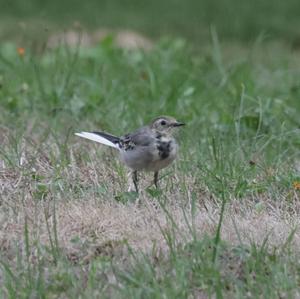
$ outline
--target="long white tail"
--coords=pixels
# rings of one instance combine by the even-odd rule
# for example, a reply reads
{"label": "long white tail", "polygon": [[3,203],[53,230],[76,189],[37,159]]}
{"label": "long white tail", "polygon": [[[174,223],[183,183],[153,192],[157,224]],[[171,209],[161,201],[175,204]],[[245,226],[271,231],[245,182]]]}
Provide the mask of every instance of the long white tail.
{"label": "long white tail", "polygon": [[94,133],[86,132],[82,132],[80,133],[76,133],[74,134],[80,137],[84,138],[100,143],[114,148],[118,148],[119,149],[118,145],[99,135]]}

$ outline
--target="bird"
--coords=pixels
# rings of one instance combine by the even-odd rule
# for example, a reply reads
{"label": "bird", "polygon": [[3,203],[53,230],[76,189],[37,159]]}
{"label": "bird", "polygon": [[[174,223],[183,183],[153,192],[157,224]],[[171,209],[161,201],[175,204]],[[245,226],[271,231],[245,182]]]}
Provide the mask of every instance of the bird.
{"label": "bird", "polygon": [[178,151],[178,145],[174,136],[174,129],[185,125],[185,123],[177,121],[174,117],[168,116],[159,116],[154,119],[147,125],[142,127],[131,133],[126,134],[120,137],[115,136],[104,132],[99,132],[95,131],[91,132],[85,132],[75,133],[75,135],[84,138],[109,146],[118,150],[119,152],[121,161],[130,169],[131,182],[128,191],[132,191],[139,192],[138,183],[138,172],[143,171],[154,172],[154,184],[157,189],[159,188],[158,181],[158,175],[160,170],[170,165],[176,158]]}

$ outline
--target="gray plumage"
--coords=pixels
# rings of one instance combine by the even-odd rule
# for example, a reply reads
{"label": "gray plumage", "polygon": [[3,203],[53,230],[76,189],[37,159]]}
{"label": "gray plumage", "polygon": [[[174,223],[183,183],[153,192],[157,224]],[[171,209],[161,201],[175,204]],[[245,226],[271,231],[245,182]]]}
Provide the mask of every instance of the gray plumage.
{"label": "gray plumage", "polygon": [[121,160],[131,169],[135,192],[138,191],[137,182],[137,171],[154,171],[154,182],[157,188],[158,186],[158,171],[166,167],[173,162],[176,157],[178,149],[177,143],[174,137],[172,136],[173,128],[184,125],[171,117],[162,116],[157,118],[149,125],[141,128],[133,132],[120,137],[115,136],[104,132],[99,132],[87,133],[89,132],[76,133],[76,135],[85,138],[119,149]]}

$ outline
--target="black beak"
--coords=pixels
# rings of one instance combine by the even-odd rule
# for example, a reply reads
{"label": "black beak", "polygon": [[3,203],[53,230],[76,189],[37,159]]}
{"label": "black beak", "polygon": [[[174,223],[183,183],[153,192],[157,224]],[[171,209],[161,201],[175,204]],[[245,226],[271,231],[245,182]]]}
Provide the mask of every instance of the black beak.
{"label": "black beak", "polygon": [[183,126],[186,124],[182,122],[176,122],[172,125],[175,127]]}

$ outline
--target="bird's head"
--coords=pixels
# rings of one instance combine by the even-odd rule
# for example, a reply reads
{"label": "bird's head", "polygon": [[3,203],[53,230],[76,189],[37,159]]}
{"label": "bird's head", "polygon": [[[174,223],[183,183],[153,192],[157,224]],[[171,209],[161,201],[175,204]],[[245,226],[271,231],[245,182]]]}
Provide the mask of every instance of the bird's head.
{"label": "bird's head", "polygon": [[173,129],[177,127],[179,127],[185,125],[184,123],[178,121],[174,118],[169,116],[160,116],[153,120],[150,126],[151,128],[152,129],[161,133],[169,134],[172,133]]}

